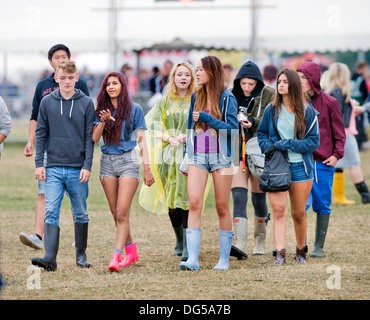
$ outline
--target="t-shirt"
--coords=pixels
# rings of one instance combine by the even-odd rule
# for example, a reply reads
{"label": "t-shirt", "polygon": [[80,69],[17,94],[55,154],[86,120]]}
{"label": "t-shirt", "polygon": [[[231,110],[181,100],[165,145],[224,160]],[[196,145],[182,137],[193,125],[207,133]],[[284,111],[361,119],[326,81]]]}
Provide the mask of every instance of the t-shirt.
{"label": "t-shirt", "polygon": [[[147,130],[144,115],[141,106],[135,103],[132,103],[132,111],[131,116],[130,125],[126,126],[126,121],[122,121],[122,128],[121,132],[119,145],[114,144],[110,144],[104,143],[101,148],[102,153],[106,154],[115,155],[122,154],[133,149],[137,144],[136,130],[142,129]],[[95,119],[95,124],[99,122],[97,115]],[[116,110],[114,110],[112,115],[114,118]]]}
{"label": "t-shirt", "polygon": [[[217,131],[215,129],[211,128],[206,124],[205,125],[205,130],[201,132],[197,132],[195,138],[194,152],[211,153],[219,153],[218,135]],[[209,109],[204,112],[209,113]]]}
{"label": "t-shirt", "polygon": [[[295,123],[295,114],[287,111],[283,104],[280,105],[282,106],[277,127],[279,133],[282,139],[295,139],[294,125]],[[293,163],[299,162],[303,161],[302,155],[299,153],[294,152],[289,149],[288,148],[288,153],[289,161]]]}

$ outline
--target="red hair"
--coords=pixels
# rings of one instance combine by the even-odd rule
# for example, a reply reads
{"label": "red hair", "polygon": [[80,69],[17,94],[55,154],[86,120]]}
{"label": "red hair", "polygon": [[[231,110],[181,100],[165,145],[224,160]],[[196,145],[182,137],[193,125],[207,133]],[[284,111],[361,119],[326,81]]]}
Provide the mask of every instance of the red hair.
{"label": "red hair", "polygon": [[126,121],[125,124],[126,127],[130,125],[132,106],[132,101],[128,91],[127,83],[124,77],[121,73],[111,72],[106,75],[103,81],[99,92],[97,96],[97,107],[95,112],[98,118],[99,116],[99,112],[103,110],[109,110],[113,115],[114,107],[108,94],[106,90],[107,81],[109,77],[117,77],[121,85],[121,91],[118,97],[118,104],[116,112],[114,117],[115,121],[108,120],[106,124],[103,133],[103,140],[110,145],[114,144],[119,145],[122,128],[123,121]]}

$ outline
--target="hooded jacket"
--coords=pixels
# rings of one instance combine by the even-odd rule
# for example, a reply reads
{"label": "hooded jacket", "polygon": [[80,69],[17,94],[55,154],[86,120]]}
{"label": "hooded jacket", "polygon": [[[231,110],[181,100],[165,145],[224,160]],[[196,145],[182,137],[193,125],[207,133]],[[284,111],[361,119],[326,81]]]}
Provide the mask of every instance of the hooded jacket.
{"label": "hooded jacket", "polygon": [[[54,78],[54,72],[52,74],[45,78],[39,81],[36,87],[32,103],[32,109],[31,116],[30,120],[37,120],[39,109],[40,104],[43,97],[52,92],[59,89],[59,83],[56,82]],[[89,91],[87,85],[85,81],[79,78],[75,85],[75,89],[80,89],[85,95],[89,96]]]}
{"label": "hooded jacket", "polygon": [[[234,80],[232,92],[234,95],[238,103],[238,113],[242,112],[246,114],[250,114],[247,119],[252,123],[252,127],[248,129],[246,139],[247,142],[256,132],[262,118],[266,106],[274,100],[275,94],[275,89],[265,85],[261,72],[257,65],[250,60],[242,65]],[[257,84],[250,97],[246,97],[240,85],[240,80],[244,78],[248,78],[256,80]],[[259,111],[259,106],[261,107]]]}
{"label": "hooded jacket", "polygon": [[47,153],[47,163],[46,167],[62,166],[86,169],[91,171],[93,157],[94,145],[92,138],[92,129],[95,116],[95,109],[92,99],[86,96],[81,90],[77,89],[73,97],[67,100],[60,94],[60,90],[58,89],[53,92],[42,99],[40,106],[36,130],[36,152],[35,161],[36,167],[43,167],[44,150],[46,149]]}
{"label": "hooded jacket", "polygon": [[[228,89],[225,88],[220,98],[219,106],[222,117],[221,120],[218,120],[207,113],[202,111],[199,112],[199,122],[203,122],[207,124],[218,131],[219,135],[219,146],[220,153],[224,160],[233,161],[235,164],[239,162],[235,157],[236,153],[235,148],[238,127],[237,112],[237,103],[234,96]],[[193,110],[195,105],[196,93],[192,93],[188,119],[187,130],[186,151],[190,160],[194,155],[195,122],[193,118]]]}
{"label": "hooded jacket", "polygon": [[265,153],[270,146],[274,145],[276,149],[283,151],[289,149],[300,154],[301,152],[306,175],[309,177],[313,170],[313,152],[320,146],[320,137],[318,119],[318,113],[311,105],[307,105],[305,112],[306,128],[305,136],[301,139],[298,140],[294,139],[284,139],[280,140],[274,131],[273,120],[277,129],[279,118],[274,116],[273,113],[272,104],[269,104],[266,109],[259,127],[257,131],[257,137],[262,153]]}
{"label": "hooded jacket", "polygon": [[321,73],[320,68],[316,63],[310,62],[305,62],[297,68],[297,71],[303,73],[314,91],[313,95],[310,99],[310,103],[319,113],[320,145],[318,149],[314,151],[313,156],[315,161],[319,161],[321,162],[334,155],[338,160],[342,158],[344,154],[344,146],[346,139],[344,126],[338,100],[321,90],[320,81]]}

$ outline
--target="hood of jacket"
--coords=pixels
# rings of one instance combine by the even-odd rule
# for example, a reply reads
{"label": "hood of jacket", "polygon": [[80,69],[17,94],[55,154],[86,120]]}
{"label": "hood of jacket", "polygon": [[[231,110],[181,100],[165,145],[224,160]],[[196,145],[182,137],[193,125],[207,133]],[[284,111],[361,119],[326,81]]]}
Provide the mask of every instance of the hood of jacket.
{"label": "hood of jacket", "polygon": [[69,111],[69,118],[73,117],[72,116],[73,109],[74,105],[74,101],[79,99],[85,96],[85,94],[79,89],[75,89],[75,94],[69,99],[64,98],[61,94],[60,91],[60,89],[57,89],[50,94],[50,96],[56,100],[60,101],[60,112],[62,116],[64,111],[63,102],[71,101],[71,103]]}
{"label": "hood of jacket", "polygon": [[298,72],[302,72],[305,76],[310,85],[315,92],[315,94],[319,94],[322,90],[320,84],[321,72],[319,65],[315,63],[311,62],[304,62],[295,70]]}
{"label": "hood of jacket", "polygon": [[244,94],[242,89],[240,85],[240,79],[246,78],[250,78],[256,80],[257,80],[257,84],[254,90],[253,89],[252,97],[253,97],[257,96],[265,85],[264,82],[263,77],[260,70],[257,65],[253,62],[252,61],[248,61],[242,65],[233,82],[233,87],[232,92],[238,101],[240,101],[240,98],[244,98]]}

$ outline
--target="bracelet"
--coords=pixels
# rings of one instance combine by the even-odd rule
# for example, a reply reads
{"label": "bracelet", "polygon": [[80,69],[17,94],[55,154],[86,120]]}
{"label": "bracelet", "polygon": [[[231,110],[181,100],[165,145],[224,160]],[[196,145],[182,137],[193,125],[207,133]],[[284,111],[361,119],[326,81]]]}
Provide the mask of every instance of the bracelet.
{"label": "bracelet", "polygon": [[108,120],[99,119],[101,120],[98,122],[107,122]]}

